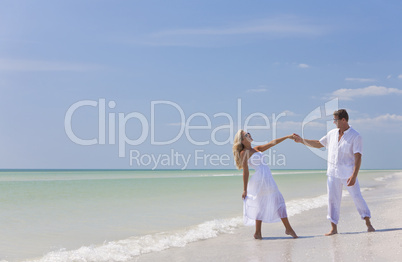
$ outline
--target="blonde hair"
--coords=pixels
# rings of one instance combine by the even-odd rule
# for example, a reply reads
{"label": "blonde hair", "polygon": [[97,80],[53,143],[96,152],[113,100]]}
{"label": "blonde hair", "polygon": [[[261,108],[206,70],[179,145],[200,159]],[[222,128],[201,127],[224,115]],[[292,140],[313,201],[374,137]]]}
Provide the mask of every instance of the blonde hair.
{"label": "blonde hair", "polygon": [[242,135],[243,131],[241,128],[236,134],[234,138],[234,140],[232,149],[234,157],[235,162],[237,169],[242,169],[242,162],[240,156],[240,152],[244,149],[244,145],[242,143],[243,137]]}

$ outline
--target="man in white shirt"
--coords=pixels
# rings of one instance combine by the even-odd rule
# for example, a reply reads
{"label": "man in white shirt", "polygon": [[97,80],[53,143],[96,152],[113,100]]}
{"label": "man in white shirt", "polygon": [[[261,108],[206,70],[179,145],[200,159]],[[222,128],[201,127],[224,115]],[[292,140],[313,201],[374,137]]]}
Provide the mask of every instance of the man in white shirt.
{"label": "man in white shirt", "polygon": [[365,220],[369,232],[374,232],[375,230],[371,224],[370,220],[371,216],[370,211],[366,203],[361,194],[359,183],[357,178],[361,163],[362,151],[362,139],[359,133],[348,124],[349,115],[345,109],[341,109],[334,112],[334,122],[337,128],[330,131],[323,137],[319,140],[313,140],[303,139],[295,133],[295,141],[311,147],[318,148],[326,147],[328,150],[327,188],[328,192],[328,213],[327,217],[331,222],[332,230],[325,235],[327,236],[337,234],[337,226],[339,218],[343,184],[345,185],[353,199],[361,218]]}

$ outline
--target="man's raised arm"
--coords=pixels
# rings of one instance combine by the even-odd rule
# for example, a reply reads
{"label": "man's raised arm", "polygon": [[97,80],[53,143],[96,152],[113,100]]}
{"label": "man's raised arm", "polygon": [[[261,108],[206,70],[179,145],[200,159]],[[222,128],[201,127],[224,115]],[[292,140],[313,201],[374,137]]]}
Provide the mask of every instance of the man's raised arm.
{"label": "man's raised arm", "polygon": [[304,144],[304,145],[315,148],[320,148],[324,147],[320,142],[319,140],[314,140],[304,139],[299,136],[300,135],[294,134],[293,134],[295,142]]}

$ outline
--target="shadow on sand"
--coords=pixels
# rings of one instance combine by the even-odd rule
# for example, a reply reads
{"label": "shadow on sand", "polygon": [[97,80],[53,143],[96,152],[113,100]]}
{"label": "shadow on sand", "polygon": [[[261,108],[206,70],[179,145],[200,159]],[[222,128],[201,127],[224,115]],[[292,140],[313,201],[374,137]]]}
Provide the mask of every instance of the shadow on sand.
{"label": "shadow on sand", "polygon": [[[402,228],[392,228],[388,229],[376,229],[376,231],[374,232],[369,232],[371,233],[382,232],[395,231],[402,230]],[[343,234],[347,235],[345,234],[358,234],[369,233],[366,231],[363,231],[359,232],[349,232],[339,233],[343,235]]]}
{"label": "shadow on sand", "polygon": [[[283,237],[263,237],[262,240],[277,240],[294,239],[290,236],[287,236]],[[402,228],[391,228],[387,229],[376,229],[376,231],[371,233],[382,232],[395,231],[402,230]],[[348,232],[338,233],[338,235],[348,235],[359,234],[363,234],[370,233],[366,231],[362,231],[360,232]],[[322,237],[327,237],[323,235],[316,235],[314,236],[299,236],[298,239],[304,239]]]}
{"label": "shadow on sand", "polygon": [[[285,237],[263,237],[262,240],[274,240],[289,239],[293,239],[293,237],[289,236]],[[302,239],[309,238],[321,237],[319,236],[298,236],[297,240],[298,239]]]}

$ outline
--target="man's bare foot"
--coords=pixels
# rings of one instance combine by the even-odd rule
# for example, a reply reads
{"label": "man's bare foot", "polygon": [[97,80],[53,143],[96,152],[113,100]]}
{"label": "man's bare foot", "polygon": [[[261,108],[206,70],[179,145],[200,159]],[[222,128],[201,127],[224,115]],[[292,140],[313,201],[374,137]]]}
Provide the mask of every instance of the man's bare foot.
{"label": "man's bare foot", "polygon": [[375,230],[373,226],[371,224],[370,217],[365,217],[364,220],[366,221],[366,225],[368,229],[368,232],[375,232]]}
{"label": "man's bare foot", "polygon": [[262,240],[262,235],[260,234],[254,234],[254,238],[257,239]]}
{"label": "man's bare foot", "polygon": [[325,234],[325,236],[329,236],[334,235],[338,233],[337,230],[333,230],[329,231],[329,232]]}
{"label": "man's bare foot", "polygon": [[298,237],[293,229],[291,230],[287,230],[286,229],[285,234],[290,235],[294,238],[298,238]]}
{"label": "man's bare foot", "polygon": [[374,227],[370,224],[371,225],[367,225],[368,230],[366,231],[371,232],[375,232],[375,231]]}
{"label": "man's bare foot", "polygon": [[323,235],[328,236],[334,235],[338,233],[337,230],[337,224],[336,224],[332,222],[331,223],[331,230],[327,233]]}

